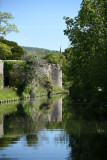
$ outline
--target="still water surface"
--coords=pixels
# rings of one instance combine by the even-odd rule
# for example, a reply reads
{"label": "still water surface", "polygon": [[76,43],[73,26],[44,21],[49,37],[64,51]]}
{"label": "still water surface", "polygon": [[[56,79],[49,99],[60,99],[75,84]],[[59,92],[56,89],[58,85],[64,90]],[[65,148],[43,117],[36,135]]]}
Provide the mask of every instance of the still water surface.
{"label": "still water surface", "polygon": [[73,106],[73,104],[69,103],[66,97],[55,97],[51,99],[46,99],[48,98],[44,97],[40,99],[34,99],[21,102],[2,105],[0,105],[0,159],[5,160],[45,160],[43,159],[50,160],[107,160],[107,124],[106,120],[102,119],[101,115],[99,115],[100,119],[96,118],[95,113],[90,112],[80,106],[80,107]]}

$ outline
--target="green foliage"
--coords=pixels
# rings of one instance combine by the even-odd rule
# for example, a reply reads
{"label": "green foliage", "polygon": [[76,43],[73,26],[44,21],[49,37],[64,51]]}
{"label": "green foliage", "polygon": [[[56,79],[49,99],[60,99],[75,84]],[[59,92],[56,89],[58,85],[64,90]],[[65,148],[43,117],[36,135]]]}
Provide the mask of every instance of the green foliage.
{"label": "green foliage", "polygon": [[13,17],[11,13],[3,12],[4,13],[0,12],[0,36],[6,36],[7,33],[14,32],[18,32],[18,30],[15,24],[12,24],[8,23],[8,21],[13,19]]}
{"label": "green foliage", "polygon": [[[5,60],[4,63],[4,85],[6,86],[10,85],[8,86],[16,86],[14,87],[18,86],[14,84],[16,84],[16,80],[14,76],[12,81],[11,73],[14,67],[14,65],[18,65],[16,66],[20,65],[21,66],[22,64],[22,67],[24,62],[23,61],[19,61],[18,59],[18,61],[14,60]],[[15,71],[14,71],[15,73],[17,72]]]}
{"label": "green foliage", "polygon": [[43,96],[46,95],[44,96],[48,95],[47,90],[48,89],[40,84],[38,84],[35,89],[35,95],[38,96]]}
{"label": "green foliage", "polygon": [[62,87],[58,87],[60,86],[53,85],[53,90],[52,94],[64,93],[65,89]]}
{"label": "green foliage", "polygon": [[66,50],[62,53],[65,57],[65,60],[62,65],[62,72],[63,70],[62,74],[63,84],[64,88],[68,89],[71,85],[72,83],[71,79],[69,79],[69,75],[70,75],[69,71],[70,65],[70,61],[72,53],[72,49],[70,48],[69,48],[65,49]]}
{"label": "green foliage", "polygon": [[9,47],[9,46],[5,44],[0,42],[0,59],[4,59],[3,60],[10,58],[8,57],[11,57],[12,53],[11,51],[11,47]]}
{"label": "green foliage", "polygon": [[[69,72],[69,75],[67,74],[69,80],[73,82],[73,91],[75,87],[76,86],[77,93],[78,95],[78,90],[80,91],[80,95],[83,99],[92,100],[102,101],[107,98],[107,65],[106,60],[107,62],[106,46],[107,42],[106,37],[107,28],[106,27],[106,9],[107,3],[106,1],[98,0],[93,1],[91,0],[83,0],[80,11],[79,10],[78,16],[73,19],[69,18],[70,17],[65,17],[65,21],[67,26],[67,28],[64,32],[68,37],[72,46],[70,55],[69,60],[69,64],[68,68]],[[99,86],[101,89],[101,91],[98,90]]]}
{"label": "green foliage", "polygon": [[[27,86],[31,85],[30,89],[29,87],[28,87],[29,89],[29,93],[31,96],[33,92],[33,88],[34,89],[36,85],[37,73],[38,64],[38,60],[35,56],[31,55],[29,56],[28,56],[23,60],[25,61],[16,61],[19,63],[14,63],[12,67],[12,69],[11,67],[9,71],[10,79],[10,86],[14,86],[14,87],[18,88],[18,92],[19,94],[23,94],[24,91],[26,94],[26,88]],[[28,95],[28,91],[27,89],[27,93]]]}
{"label": "green foliage", "polygon": [[0,89],[0,93],[3,93],[1,94],[0,95],[0,100],[10,100],[20,98],[17,93],[17,90],[13,88],[2,88],[4,89]]}
{"label": "green foliage", "polygon": [[15,60],[20,60],[24,54],[25,52],[22,47],[18,46],[19,45],[15,42],[6,40],[2,38],[0,40],[0,59],[5,60],[10,60],[8,59]]}
{"label": "green foliage", "polygon": [[10,85],[8,86],[17,88],[17,92],[22,95],[25,96],[30,94],[31,96],[32,94],[32,93],[36,85],[37,74],[36,70],[37,72],[38,65],[38,61],[36,57],[32,55],[28,56],[27,56],[24,61],[9,60],[8,62],[8,60],[4,61],[4,75],[5,85]]}
{"label": "green foliage", "polygon": [[49,54],[43,57],[43,58],[47,60],[48,63],[57,64],[61,64],[65,62],[65,56],[62,54],[54,53],[50,53],[52,54]]}
{"label": "green foliage", "polygon": [[53,91],[53,84],[51,78],[45,75],[40,75],[42,76],[38,76],[38,81],[41,87],[43,87],[46,91],[47,95],[49,95],[50,97],[50,95]]}

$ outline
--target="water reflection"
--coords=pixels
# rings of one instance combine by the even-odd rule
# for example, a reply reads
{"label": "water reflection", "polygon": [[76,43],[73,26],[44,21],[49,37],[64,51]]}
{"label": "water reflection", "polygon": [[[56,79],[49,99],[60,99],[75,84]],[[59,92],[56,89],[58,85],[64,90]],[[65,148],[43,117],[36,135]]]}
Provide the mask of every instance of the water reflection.
{"label": "water reflection", "polygon": [[61,97],[56,97],[49,99],[45,98],[26,101],[19,103],[8,104],[0,106],[0,158],[9,159],[19,159],[17,160],[26,159],[32,159],[30,160],[36,159],[40,160],[44,159],[63,160],[67,159],[68,160],[106,160],[107,155],[106,151],[107,145],[107,122],[104,118],[102,121],[100,112],[97,116],[100,119],[96,119],[96,113],[88,110],[80,105],[70,103],[70,99],[68,102],[67,98],[62,99]]}
{"label": "water reflection", "polygon": [[[58,127],[58,129],[51,130],[51,128],[46,128],[47,125],[53,121],[57,123],[57,122],[62,121],[62,98],[56,97],[54,98],[56,99],[37,99],[35,100],[33,99],[29,101],[25,101],[22,103],[12,104],[11,113],[10,110],[10,104],[5,104],[5,110],[1,104],[0,109],[0,115],[5,119],[0,121],[5,123],[1,123],[1,127],[0,130],[1,134],[0,143],[0,158],[27,159],[44,159],[44,157],[49,160],[52,156],[53,158],[54,159],[62,159],[67,156],[68,152],[68,150],[66,149],[68,141],[65,146],[65,142],[64,144],[60,146],[60,143],[56,143],[56,139],[60,139],[57,137],[61,137],[63,130]],[[64,154],[60,154],[60,148],[61,146]],[[56,154],[54,155],[55,151],[56,149]]]}
{"label": "water reflection", "polygon": [[60,99],[56,101],[53,105],[52,111],[51,112],[49,116],[48,114],[48,120],[50,121],[54,121],[61,122],[62,120],[62,98],[60,98]]}
{"label": "water reflection", "polygon": [[102,113],[97,109],[96,113],[94,107],[92,108],[88,108],[86,104],[86,106],[80,103],[78,103],[74,104],[73,102],[69,103],[71,101],[67,101],[66,98],[63,102],[63,123],[65,124],[65,128],[66,132],[69,136],[69,145],[71,148],[70,157],[74,160],[106,160],[107,154],[106,150],[107,146],[107,124],[106,117],[102,116]]}

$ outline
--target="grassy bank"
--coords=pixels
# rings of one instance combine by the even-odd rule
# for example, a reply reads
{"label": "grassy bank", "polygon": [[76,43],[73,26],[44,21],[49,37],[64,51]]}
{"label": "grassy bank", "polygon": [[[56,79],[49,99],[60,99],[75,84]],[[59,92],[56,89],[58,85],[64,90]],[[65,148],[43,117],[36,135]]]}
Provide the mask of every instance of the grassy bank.
{"label": "grassy bank", "polygon": [[17,95],[17,91],[13,88],[2,88],[4,89],[0,89],[0,101],[7,100],[17,99],[20,98],[18,94]]}
{"label": "grassy bank", "polygon": [[[47,89],[39,85],[38,86],[35,90],[35,95],[37,96],[48,95]],[[53,85],[52,94],[63,93],[65,91],[64,88],[63,88]]]}
{"label": "grassy bank", "polygon": [[[17,94],[17,90],[16,90],[13,88],[2,88],[4,89],[0,89],[0,101],[11,100],[18,99],[23,98],[21,97]],[[39,97],[42,96],[47,96],[48,92],[47,94],[47,89],[42,87],[39,85],[35,90],[35,96]],[[64,91],[64,89],[60,87],[56,86],[53,86],[53,90],[52,94],[63,93]],[[28,96],[28,93],[25,93],[25,96]],[[24,99],[24,96],[23,97]]]}
{"label": "grassy bank", "polygon": [[65,91],[65,90],[62,86],[62,88],[55,85],[53,85],[53,90],[52,94],[59,93],[64,93]]}

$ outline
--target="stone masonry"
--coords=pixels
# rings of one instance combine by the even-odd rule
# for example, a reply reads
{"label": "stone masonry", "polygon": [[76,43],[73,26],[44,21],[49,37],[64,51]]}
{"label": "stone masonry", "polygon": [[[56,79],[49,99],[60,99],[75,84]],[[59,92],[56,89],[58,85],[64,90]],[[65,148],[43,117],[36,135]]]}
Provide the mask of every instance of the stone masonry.
{"label": "stone masonry", "polygon": [[62,87],[62,66],[58,64],[41,64],[39,67],[40,72],[46,74],[49,78],[49,75],[52,80],[53,84],[57,86]]}
{"label": "stone masonry", "polygon": [[[46,63],[44,64],[40,64],[39,69],[39,73],[37,74],[45,74],[52,79],[53,84],[57,86],[62,87],[62,66],[58,64],[50,64]],[[3,76],[4,78],[3,74],[4,75],[3,71],[4,65],[3,61],[0,60],[0,88],[3,88],[4,84],[4,79]]]}

